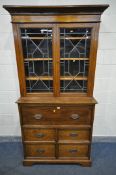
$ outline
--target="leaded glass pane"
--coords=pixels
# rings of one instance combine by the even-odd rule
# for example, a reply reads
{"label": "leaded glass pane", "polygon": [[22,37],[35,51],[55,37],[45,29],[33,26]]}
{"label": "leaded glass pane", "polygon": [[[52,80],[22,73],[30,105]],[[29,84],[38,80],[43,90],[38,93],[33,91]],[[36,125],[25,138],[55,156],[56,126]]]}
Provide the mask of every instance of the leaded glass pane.
{"label": "leaded glass pane", "polygon": [[26,88],[27,92],[52,92],[53,90],[53,81],[52,70],[53,72],[52,63],[52,29],[50,28],[21,28],[21,32],[22,44],[24,60],[25,69],[26,81]]}
{"label": "leaded glass pane", "polygon": [[60,86],[61,92],[87,92],[87,78],[88,74],[89,58],[90,50],[91,32],[91,28],[61,28],[60,31],[60,75],[61,73],[60,82]]}

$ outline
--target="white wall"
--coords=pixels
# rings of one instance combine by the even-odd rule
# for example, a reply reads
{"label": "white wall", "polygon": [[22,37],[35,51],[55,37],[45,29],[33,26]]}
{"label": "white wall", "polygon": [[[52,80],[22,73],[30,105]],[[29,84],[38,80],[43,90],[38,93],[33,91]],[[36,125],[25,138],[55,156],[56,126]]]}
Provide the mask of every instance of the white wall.
{"label": "white wall", "polygon": [[19,0],[0,0],[0,135],[20,135],[20,131],[18,111],[17,106],[15,102],[19,96],[19,88],[16,64],[15,58],[14,41],[13,43],[12,27],[10,22],[11,20],[10,16],[7,11],[2,8],[2,5],[44,5],[64,5],[93,4],[110,4],[110,7],[104,13],[102,16],[102,21],[100,29],[99,44],[96,73],[95,84],[94,96],[95,96],[99,103],[96,107],[94,127],[94,135],[99,136],[116,136],[116,100],[115,102],[116,96],[116,21],[116,0],[58,0]]}

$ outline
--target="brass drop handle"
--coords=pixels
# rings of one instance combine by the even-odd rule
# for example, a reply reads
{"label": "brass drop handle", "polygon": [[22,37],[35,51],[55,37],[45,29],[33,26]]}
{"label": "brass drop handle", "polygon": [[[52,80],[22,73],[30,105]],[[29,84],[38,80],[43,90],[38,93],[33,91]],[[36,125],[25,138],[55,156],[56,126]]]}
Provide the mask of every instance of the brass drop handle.
{"label": "brass drop handle", "polygon": [[45,150],[43,149],[37,149],[36,152],[41,154],[45,152]]}
{"label": "brass drop handle", "polygon": [[72,114],[71,117],[73,120],[79,119],[81,117],[77,114]]}
{"label": "brass drop handle", "polygon": [[76,149],[70,149],[69,152],[72,153],[77,153],[79,151]]}
{"label": "brass drop handle", "polygon": [[41,138],[45,136],[46,135],[42,133],[38,133],[34,135],[37,136],[35,137]]}
{"label": "brass drop handle", "polygon": [[78,136],[78,133],[73,132],[71,133],[70,134],[71,137],[75,137]]}
{"label": "brass drop handle", "polygon": [[34,117],[36,120],[40,120],[42,118],[42,114],[35,114]]}

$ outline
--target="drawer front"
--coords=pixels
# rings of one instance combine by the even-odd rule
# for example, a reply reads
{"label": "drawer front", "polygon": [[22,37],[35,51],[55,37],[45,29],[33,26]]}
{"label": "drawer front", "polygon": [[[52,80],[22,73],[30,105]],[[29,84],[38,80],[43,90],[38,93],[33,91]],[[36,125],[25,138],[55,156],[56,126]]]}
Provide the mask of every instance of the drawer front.
{"label": "drawer front", "polygon": [[42,125],[48,124],[52,125],[53,124],[64,125],[81,124],[90,124],[91,120],[91,108],[87,107],[60,107],[60,109],[57,109],[57,107],[41,107],[33,106],[31,107],[26,106],[22,107],[22,114],[23,124],[34,124],[39,125],[44,124]]}
{"label": "drawer front", "polygon": [[85,144],[87,145],[83,145],[79,144],[81,145],[73,144],[60,144],[59,147],[59,157],[64,158],[72,157],[72,158],[87,157],[88,157],[88,153],[89,145]]}
{"label": "drawer front", "polygon": [[62,129],[60,130],[59,131],[59,135],[58,133],[59,137],[59,140],[72,140],[76,141],[83,140],[89,140],[90,138],[90,131],[88,130],[84,130],[70,129]]}
{"label": "drawer front", "polygon": [[55,139],[55,130],[53,129],[25,129],[24,127],[23,132],[24,140],[27,141],[54,141]]}
{"label": "drawer front", "polygon": [[25,147],[25,151],[26,157],[33,157],[44,158],[48,158],[46,157],[50,158],[48,157],[53,158],[55,157],[55,146],[52,144],[41,144],[37,145],[31,144],[26,144]]}

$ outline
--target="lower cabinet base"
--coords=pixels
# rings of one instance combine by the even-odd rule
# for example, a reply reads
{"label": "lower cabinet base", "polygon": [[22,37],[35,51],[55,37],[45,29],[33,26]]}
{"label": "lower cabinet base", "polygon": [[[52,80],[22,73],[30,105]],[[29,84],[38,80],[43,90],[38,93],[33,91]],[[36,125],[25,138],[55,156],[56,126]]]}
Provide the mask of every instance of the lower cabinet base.
{"label": "lower cabinet base", "polygon": [[[24,154],[23,166],[30,166],[36,164],[76,164],[84,166],[91,166],[90,154],[91,150],[91,146],[92,130],[94,114],[94,104],[90,102],[86,104],[86,102],[77,104],[72,104],[56,105],[56,99],[53,104],[49,105],[44,104],[40,105],[37,103],[24,103],[19,104],[20,115],[22,123],[21,124],[23,140]],[[55,108],[55,113],[54,111]]]}
{"label": "lower cabinet base", "polygon": [[26,166],[31,166],[35,164],[50,164],[48,163],[53,164],[60,164],[65,163],[63,164],[67,163],[65,164],[72,164],[70,163],[74,164],[78,164],[82,166],[89,167],[90,167],[92,162],[90,161],[92,160],[64,160],[60,159],[56,160],[48,159],[49,160],[44,160],[40,159],[42,160],[36,159],[24,159],[23,161],[23,165]]}

